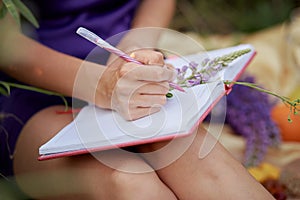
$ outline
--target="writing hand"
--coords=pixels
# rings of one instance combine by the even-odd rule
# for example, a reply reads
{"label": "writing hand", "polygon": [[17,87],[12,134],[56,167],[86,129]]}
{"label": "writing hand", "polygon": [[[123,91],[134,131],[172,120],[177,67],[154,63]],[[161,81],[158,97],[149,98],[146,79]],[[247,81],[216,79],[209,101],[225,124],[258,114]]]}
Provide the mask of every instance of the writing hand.
{"label": "writing hand", "polygon": [[166,103],[166,95],[169,90],[169,82],[175,78],[175,70],[170,66],[165,65],[163,57],[161,53],[150,50],[140,50],[134,52],[134,58],[145,65],[141,65],[131,62],[126,62],[120,58],[116,60],[109,65],[101,77],[98,87],[99,95],[96,96],[96,104],[99,102],[100,107],[110,108],[116,111],[127,120],[134,120],[159,111],[161,106]]}

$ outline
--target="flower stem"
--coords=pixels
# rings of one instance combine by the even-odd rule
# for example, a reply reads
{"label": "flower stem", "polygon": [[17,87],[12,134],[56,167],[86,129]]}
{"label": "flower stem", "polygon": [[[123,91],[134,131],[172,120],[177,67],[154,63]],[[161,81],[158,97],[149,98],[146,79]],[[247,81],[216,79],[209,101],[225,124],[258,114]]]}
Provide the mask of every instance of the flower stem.
{"label": "flower stem", "polygon": [[291,114],[295,114],[294,115],[298,114],[299,110],[298,106],[300,105],[300,98],[298,99],[292,100],[288,98],[277,94],[273,92],[262,88],[253,83],[245,82],[233,81],[229,81],[227,80],[222,82],[227,85],[233,85],[231,84],[241,85],[252,88],[259,91],[270,95],[275,97],[279,99],[288,106],[289,106],[290,110],[290,112],[288,117],[288,121],[292,123]]}
{"label": "flower stem", "polygon": [[68,103],[66,99],[62,94],[54,92],[47,90],[42,89],[30,86],[19,84],[13,83],[2,81],[0,81],[0,84],[6,88],[8,96],[10,93],[10,88],[12,87],[16,88],[23,89],[36,92],[42,93],[48,95],[52,95],[60,97],[63,101],[65,106],[65,110],[68,110]]}

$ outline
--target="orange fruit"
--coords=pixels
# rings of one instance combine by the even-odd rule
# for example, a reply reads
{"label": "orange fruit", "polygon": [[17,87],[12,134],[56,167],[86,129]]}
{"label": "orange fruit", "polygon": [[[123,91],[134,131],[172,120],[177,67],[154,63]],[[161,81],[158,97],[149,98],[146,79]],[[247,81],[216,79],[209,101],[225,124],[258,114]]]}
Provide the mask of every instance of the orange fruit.
{"label": "orange fruit", "polygon": [[[283,142],[284,141],[293,141],[300,142],[300,113],[296,115],[295,116],[292,112],[290,115],[290,108],[284,104],[282,103],[277,105],[272,109],[271,116],[272,118],[278,126],[280,130]],[[292,121],[293,122],[289,122],[288,119],[289,114]]]}

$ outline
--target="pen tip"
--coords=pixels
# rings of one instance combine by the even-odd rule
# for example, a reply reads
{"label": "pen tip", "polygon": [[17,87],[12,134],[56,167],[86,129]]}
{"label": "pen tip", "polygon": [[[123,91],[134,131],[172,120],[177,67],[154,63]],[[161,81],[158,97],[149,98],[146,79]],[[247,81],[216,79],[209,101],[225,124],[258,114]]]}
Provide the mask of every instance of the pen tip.
{"label": "pen tip", "polygon": [[172,88],[182,92],[185,92],[185,90],[181,87],[178,85],[174,83],[171,82],[169,83]]}

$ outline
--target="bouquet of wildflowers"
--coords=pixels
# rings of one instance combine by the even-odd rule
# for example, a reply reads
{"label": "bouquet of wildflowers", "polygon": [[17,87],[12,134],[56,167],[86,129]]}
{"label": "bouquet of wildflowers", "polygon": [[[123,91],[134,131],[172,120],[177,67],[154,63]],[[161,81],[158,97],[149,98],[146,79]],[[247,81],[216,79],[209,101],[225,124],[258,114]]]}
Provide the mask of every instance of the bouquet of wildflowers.
{"label": "bouquet of wildflowers", "polygon": [[[292,100],[273,93],[260,87],[254,83],[253,77],[247,77],[239,82],[223,80],[224,84],[231,85],[236,85],[234,90],[228,95],[227,104],[226,122],[235,130],[235,132],[243,136],[246,140],[245,159],[244,164],[247,166],[251,166],[258,165],[263,159],[268,148],[276,146],[280,143],[281,139],[278,127],[276,125],[272,120],[270,114],[273,104],[269,101],[268,94],[278,98],[290,107],[290,114],[297,114],[299,110],[300,99]],[[206,59],[201,63],[190,62],[189,64],[177,70],[177,84],[181,87],[192,87],[196,85],[208,83],[214,81],[218,73],[230,63],[237,58],[251,51],[249,49],[245,49],[243,50],[239,50],[223,56],[212,59]],[[288,116],[288,120],[291,121],[290,116]],[[168,96],[172,96],[170,93]]]}

